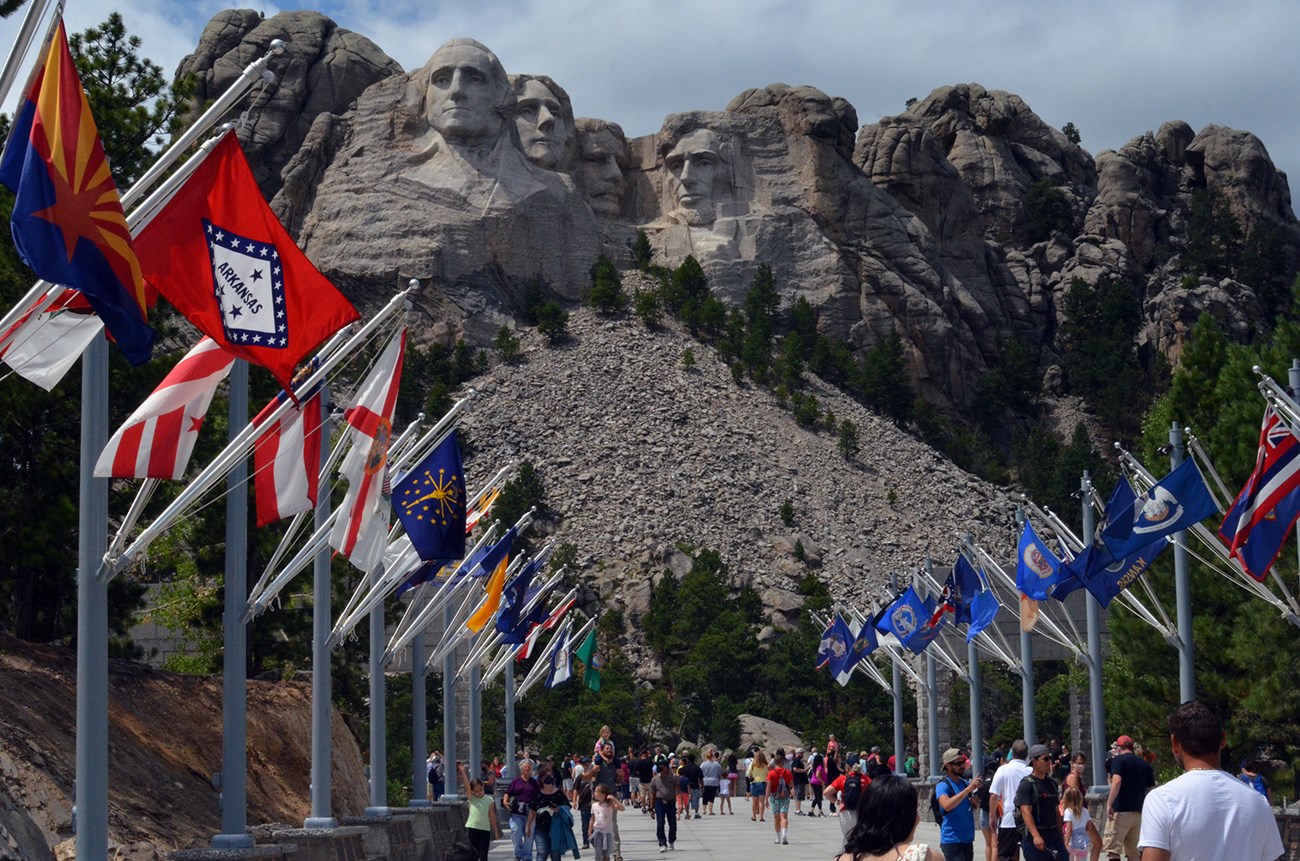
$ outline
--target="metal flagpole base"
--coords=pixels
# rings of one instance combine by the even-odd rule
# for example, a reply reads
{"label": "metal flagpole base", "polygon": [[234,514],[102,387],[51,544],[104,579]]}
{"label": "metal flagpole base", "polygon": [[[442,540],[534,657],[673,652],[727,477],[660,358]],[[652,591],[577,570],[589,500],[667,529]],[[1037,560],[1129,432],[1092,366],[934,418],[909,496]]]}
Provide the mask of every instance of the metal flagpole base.
{"label": "metal flagpole base", "polygon": [[363,815],[368,817],[373,816],[388,816],[392,815],[392,809],[387,806],[377,806],[373,807],[368,807],[363,810]]}
{"label": "metal flagpole base", "polygon": [[250,848],[255,845],[255,840],[251,835],[243,834],[218,834],[213,837],[212,842],[213,849],[241,849]]}
{"label": "metal flagpole base", "polygon": [[338,827],[338,820],[329,816],[324,818],[309,818],[304,821],[304,829],[332,829]]}
{"label": "metal flagpole base", "polygon": [[460,796],[453,794],[443,794],[438,798],[438,803],[443,804],[458,804],[463,800]]}
{"label": "metal flagpole base", "polygon": [[432,802],[425,798],[412,798],[407,806],[411,808],[428,808],[432,807]]}

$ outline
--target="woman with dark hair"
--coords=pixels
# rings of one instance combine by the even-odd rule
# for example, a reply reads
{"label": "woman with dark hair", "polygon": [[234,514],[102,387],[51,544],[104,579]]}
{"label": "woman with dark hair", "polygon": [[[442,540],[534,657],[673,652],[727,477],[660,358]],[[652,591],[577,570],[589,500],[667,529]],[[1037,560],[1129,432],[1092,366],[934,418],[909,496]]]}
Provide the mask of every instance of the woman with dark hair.
{"label": "woman with dark hair", "polygon": [[844,852],[835,861],[936,861],[941,857],[922,843],[912,843],[918,823],[918,792],[911,782],[904,777],[891,774],[872,780],[861,793],[857,809],[858,815],[857,823],[846,839]]}

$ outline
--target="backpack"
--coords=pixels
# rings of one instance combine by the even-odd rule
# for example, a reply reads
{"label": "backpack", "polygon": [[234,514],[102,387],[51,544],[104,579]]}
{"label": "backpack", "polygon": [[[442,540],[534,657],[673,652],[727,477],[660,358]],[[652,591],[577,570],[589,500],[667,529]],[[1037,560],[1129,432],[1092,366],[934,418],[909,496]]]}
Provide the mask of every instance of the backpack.
{"label": "backpack", "polygon": [[955,787],[946,777],[934,786],[930,801],[930,808],[935,824],[942,825],[946,813],[941,805],[937,791],[940,785],[947,783],[949,788],[949,793],[955,794]]}
{"label": "backpack", "polygon": [[785,776],[785,772],[783,769],[779,776],[775,791],[774,798],[779,799],[788,799],[790,796],[790,788]]}
{"label": "backpack", "polygon": [[[1028,838],[1029,832],[1023,817],[1023,812],[1020,805],[1014,805],[1013,814],[1014,825],[1019,836],[1022,841]],[[1033,807],[1033,816],[1036,822],[1039,818],[1039,781],[1030,774],[1022,779],[1022,786],[1025,781],[1029,781],[1033,787],[1034,802]]]}
{"label": "backpack", "polygon": [[861,777],[855,774],[851,774],[846,778],[841,794],[841,807],[852,810],[856,809],[861,793]]}
{"label": "backpack", "polygon": [[1257,774],[1252,777],[1239,773],[1238,777],[1243,783],[1262,795],[1266,798],[1268,797],[1267,783],[1263,777]]}

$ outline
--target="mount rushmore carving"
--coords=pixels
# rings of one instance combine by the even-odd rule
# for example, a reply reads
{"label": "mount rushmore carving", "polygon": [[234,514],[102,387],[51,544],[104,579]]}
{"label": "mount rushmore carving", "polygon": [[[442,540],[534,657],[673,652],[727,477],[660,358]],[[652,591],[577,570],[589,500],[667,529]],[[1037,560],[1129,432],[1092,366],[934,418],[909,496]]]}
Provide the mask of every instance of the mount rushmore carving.
{"label": "mount rushmore carving", "polygon": [[[1009,338],[1021,338],[1049,366],[1065,290],[1073,279],[1126,278],[1145,303],[1144,343],[1173,356],[1198,313],[1212,309],[1231,330],[1250,331],[1260,312],[1241,283],[1204,278],[1189,290],[1179,266],[1193,194],[1207,187],[1221,193],[1245,228],[1267,225],[1291,272],[1300,264],[1300,236],[1285,180],[1253,134],[1212,126],[1198,135],[1174,122],[1095,159],[1036,116],[1017,96],[969,84],[940,88],[899,114],[859,127],[853,106],[813,88],[777,84],[745,91],[721,111],[672,114],[655,134],[628,139],[615,121],[578,117],[565,89],[549,76],[508,72],[489,48],[469,38],[450,39],[419,69],[406,74],[373,43],[312,12],[283,13],[262,21],[255,13],[228,11],[216,16],[179,72],[196,74],[201,92],[214,93],[276,37],[289,46],[272,64],[278,80],[259,96],[243,139],[264,191],[312,260],[356,301],[373,305],[415,277],[425,285],[419,302],[425,340],[463,336],[481,343],[518,314],[529,291],[537,288],[565,301],[580,301],[599,253],[629,266],[628,246],[639,228],[650,238],[657,263],[673,267],[693,254],[724,301],[739,304],[760,263],[770,265],[786,301],[803,296],[818,310],[820,329],[862,350],[895,329],[903,336],[916,389],[933,404],[970,405],[978,378]],[[1043,182],[1059,191],[1070,217],[1045,238],[1032,235],[1025,202],[1031,188]]]}

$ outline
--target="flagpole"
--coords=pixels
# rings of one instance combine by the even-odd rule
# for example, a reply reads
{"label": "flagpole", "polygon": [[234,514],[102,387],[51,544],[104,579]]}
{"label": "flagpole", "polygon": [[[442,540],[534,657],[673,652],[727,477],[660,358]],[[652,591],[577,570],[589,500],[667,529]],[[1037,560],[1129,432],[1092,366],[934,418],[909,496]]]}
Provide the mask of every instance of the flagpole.
{"label": "flagpole", "polygon": [[422,631],[414,636],[411,641],[412,659],[411,679],[412,689],[412,788],[409,807],[427,807],[431,805],[427,797],[427,694],[425,669],[425,639]]}
{"label": "flagpole", "polygon": [[[331,655],[328,644],[331,622],[331,551],[327,545],[316,552],[313,566],[313,607],[310,814],[304,824],[304,828],[335,828],[338,821],[332,817],[331,794],[331,708],[332,702]],[[318,529],[330,521],[330,496],[327,488],[322,488],[315,511],[315,523]],[[329,440],[331,408],[329,386],[323,386],[320,393],[322,415],[321,432],[325,440]],[[329,458],[329,445],[322,445],[320,455],[322,468]]]}
{"label": "flagpole", "polygon": [[78,556],[77,654],[74,830],[76,838],[76,857],[82,861],[107,861],[108,845],[108,659],[107,582],[97,576],[99,561],[107,547],[108,479],[94,478],[93,467],[108,438],[108,349],[106,337],[96,337],[82,356],[82,384]]}
{"label": "flagpole", "polygon": [[[248,559],[247,548],[248,493],[246,485],[248,466],[246,457],[238,462],[227,477],[226,518],[226,540],[223,629],[223,721],[222,730],[221,833],[213,837],[213,847],[220,849],[239,849],[253,846],[255,841],[247,832],[247,629],[241,618],[246,604]],[[248,362],[236,358],[229,375],[229,434],[233,438],[248,421]]]}
{"label": "flagpole", "polygon": [[[1293,399],[1300,401],[1300,359],[1294,358],[1288,372],[1288,379],[1290,392]],[[1298,561],[1300,561],[1300,540],[1297,544]],[[1300,568],[1298,568],[1298,579],[1300,579]]]}
{"label": "flagpole", "polygon": [[902,657],[894,653],[893,657],[892,678],[894,737],[895,773],[904,774],[903,765],[904,758],[902,754],[904,743],[903,706],[903,684],[900,664]]}
{"label": "flagpole", "polygon": [[[936,660],[930,647],[925,649],[927,703],[927,731],[929,769],[930,777],[937,781],[940,776],[940,740],[938,724],[938,684]],[[927,554],[924,564],[924,571],[928,578],[932,580],[933,564]]]}
{"label": "flagpole", "polygon": [[482,698],[479,686],[481,675],[481,666],[478,661],[474,661],[471,666],[468,681],[469,711],[469,755],[467,773],[473,776],[479,776],[482,760]]}
{"label": "flagpole", "polygon": [[[451,785],[450,772],[456,768],[456,724],[455,673],[456,665],[454,649],[449,651],[442,662],[444,742],[443,752],[445,773],[448,777],[448,785]],[[449,602],[443,608],[444,637],[449,636],[455,621],[455,611]],[[460,799],[456,791],[445,793],[442,799],[450,803],[460,802]]]}
{"label": "flagpole", "polygon": [[983,774],[984,765],[984,746],[982,716],[982,682],[977,641],[973,639],[967,643],[967,656],[970,697],[969,705],[971,734],[972,776]]}
{"label": "flagpole", "polygon": [[[1090,722],[1092,777],[1093,786],[1099,788],[1106,783],[1103,752],[1105,748],[1105,710],[1103,692],[1101,625],[1101,605],[1089,589],[1085,599],[1089,664]],[[1082,536],[1085,541],[1091,541],[1095,533],[1095,510],[1092,503],[1093,488],[1089,472],[1085,470],[1082,475],[1080,487],[1082,503]]]}
{"label": "flagpole", "polygon": [[[1028,631],[1020,630],[1020,659],[1022,682],[1022,707],[1024,738],[1027,744],[1032,745],[1036,743],[1036,726],[1033,657],[1032,634]],[[1018,532],[1023,528],[1026,516],[1022,505],[1017,504],[1016,519]]]}
{"label": "flagpole", "polygon": [[[1180,530],[1171,536],[1174,545],[1176,621],[1178,632],[1179,662],[1179,682],[1180,704],[1195,700],[1195,684],[1190,573],[1186,545],[1186,530]],[[1171,468],[1177,468],[1184,460],[1183,430],[1177,422],[1172,422],[1169,433]]]}
{"label": "flagpole", "polygon": [[515,755],[516,745],[515,709],[516,701],[514,661],[512,657],[507,663],[505,669],[505,714],[504,718],[505,728],[505,762],[507,778],[513,779],[518,776],[518,769]]}
{"label": "flagpole", "polygon": [[[5,102],[22,66],[23,61],[33,41],[33,37],[41,20],[45,15],[49,5],[48,0],[35,0],[29,7],[0,75],[0,104]],[[48,25],[46,39],[54,28],[60,16],[56,15]],[[0,145],[0,154],[4,146]]]}
{"label": "flagpole", "polygon": [[[386,690],[383,662],[385,647],[384,610],[382,601],[375,604],[369,614],[369,744],[370,759],[369,772],[371,806],[365,809],[364,814],[368,816],[384,816],[390,813],[387,802],[386,733]],[[384,576],[384,567],[381,563],[369,576],[372,583],[378,583]]]}

